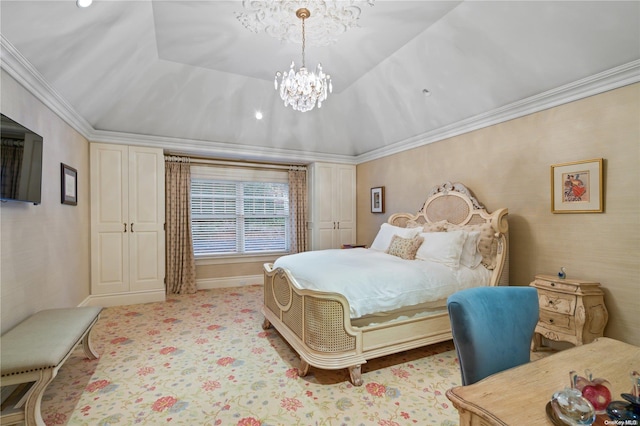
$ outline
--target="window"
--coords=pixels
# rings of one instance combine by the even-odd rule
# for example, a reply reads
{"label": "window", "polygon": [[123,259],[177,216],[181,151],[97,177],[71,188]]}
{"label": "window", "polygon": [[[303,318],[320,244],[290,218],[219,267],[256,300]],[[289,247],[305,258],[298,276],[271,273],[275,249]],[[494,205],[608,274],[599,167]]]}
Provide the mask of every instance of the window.
{"label": "window", "polygon": [[279,182],[245,181],[233,181],[199,177],[197,173],[192,175],[191,198],[191,216],[194,251],[196,256],[224,254],[258,254],[272,252],[286,252],[289,248],[289,210],[288,183]]}

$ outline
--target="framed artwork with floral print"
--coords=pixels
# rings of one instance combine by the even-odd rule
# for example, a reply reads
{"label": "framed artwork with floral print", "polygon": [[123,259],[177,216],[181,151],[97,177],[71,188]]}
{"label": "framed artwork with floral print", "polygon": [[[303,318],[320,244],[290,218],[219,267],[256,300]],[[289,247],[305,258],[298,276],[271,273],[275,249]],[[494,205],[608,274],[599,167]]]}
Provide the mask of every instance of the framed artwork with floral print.
{"label": "framed artwork with floral print", "polygon": [[582,213],[603,212],[603,158],[551,165],[551,209],[553,213]]}

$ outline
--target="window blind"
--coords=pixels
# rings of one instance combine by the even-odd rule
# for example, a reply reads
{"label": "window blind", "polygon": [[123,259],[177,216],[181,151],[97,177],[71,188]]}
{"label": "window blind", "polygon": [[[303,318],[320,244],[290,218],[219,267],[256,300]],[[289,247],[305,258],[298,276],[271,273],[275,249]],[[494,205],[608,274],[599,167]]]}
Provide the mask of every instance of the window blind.
{"label": "window blind", "polygon": [[288,183],[255,181],[251,182],[222,180],[198,177],[203,175],[192,176],[191,197],[192,230],[194,250],[195,255],[200,256],[224,254],[253,254],[288,251],[289,247],[289,210]]}

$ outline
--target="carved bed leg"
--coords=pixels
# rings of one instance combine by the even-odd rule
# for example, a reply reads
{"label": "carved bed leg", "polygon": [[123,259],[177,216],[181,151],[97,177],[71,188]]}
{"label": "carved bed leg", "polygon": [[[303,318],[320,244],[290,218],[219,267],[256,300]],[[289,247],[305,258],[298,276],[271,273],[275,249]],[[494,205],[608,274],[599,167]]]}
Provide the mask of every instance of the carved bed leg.
{"label": "carved bed leg", "polygon": [[307,375],[309,370],[309,365],[305,360],[301,359],[300,362],[300,366],[298,369],[298,375],[301,377],[303,377]]}
{"label": "carved bed leg", "polygon": [[351,381],[354,386],[360,386],[364,383],[363,382],[361,375],[361,365],[357,365],[347,368],[349,369],[350,377]]}
{"label": "carved bed leg", "polygon": [[271,324],[269,320],[265,318],[262,324],[262,329],[265,330],[269,329],[271,326]]}

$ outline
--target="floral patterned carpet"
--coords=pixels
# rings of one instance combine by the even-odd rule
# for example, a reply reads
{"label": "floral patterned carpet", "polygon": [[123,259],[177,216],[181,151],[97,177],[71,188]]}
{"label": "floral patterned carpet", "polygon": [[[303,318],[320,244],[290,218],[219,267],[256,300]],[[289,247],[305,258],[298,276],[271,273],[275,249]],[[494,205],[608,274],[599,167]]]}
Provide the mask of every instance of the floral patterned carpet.
{"label": "floral patterned carpet", "polygon": [[349,383],[347,370],[328,371],[311,368],[306,378],[296,375],[299,358],[274,329],[263,331],[261,314],[262,286],[197,291],[191,295],[169,296],[166,302],[105,308],[93,331],[93,343],[101,357],[93,361],[85,359],[81,348],[76,350],[47,389],[42,402],[42,415],[47,425],[224,425],[252,426],[301,425],[458,425],[458,413],[445,396],[446,389],[460,384],[460,374],[453,343],[447,342],[370,361],[362,367],[364,385],[356,388]]}

